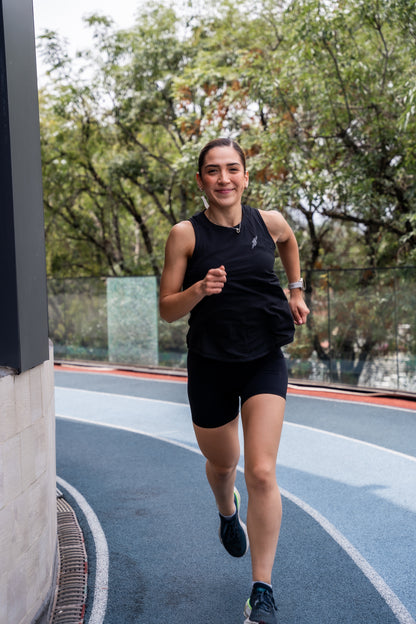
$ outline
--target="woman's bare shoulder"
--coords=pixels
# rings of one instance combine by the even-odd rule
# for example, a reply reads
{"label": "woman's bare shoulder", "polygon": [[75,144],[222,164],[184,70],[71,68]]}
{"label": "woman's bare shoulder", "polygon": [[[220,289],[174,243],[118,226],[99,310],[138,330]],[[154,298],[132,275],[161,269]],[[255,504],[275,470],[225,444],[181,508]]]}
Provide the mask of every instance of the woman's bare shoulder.
{"label": "woman's bare shoulder", "polygon": [[177,223],[173,226],[170,232],[168,239],[168,244],[173,247],[184,252],[192,253],[195,243],[195,233],[192,224],[189,220],[185,220]]}
{"label": "woman's bare shoulder", "polygon": [[286,238],[290,229],[288,223],[280,212],[276,210],[258,210],[270,234],[275,242],[280,241]]}

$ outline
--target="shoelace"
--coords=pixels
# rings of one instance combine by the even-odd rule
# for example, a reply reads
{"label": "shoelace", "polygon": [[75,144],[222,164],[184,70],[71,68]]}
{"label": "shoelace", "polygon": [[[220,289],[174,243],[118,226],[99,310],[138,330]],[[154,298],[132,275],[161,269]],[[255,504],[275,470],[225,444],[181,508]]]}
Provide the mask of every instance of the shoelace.
{"label": "shoelace", "polygon": [[240,532],[241,528],[238,521],[238,517],[236,514],[236,517],[229,521],[224,524],[224,535],[226,535],[229,540],[234,542],[239,541],[240,537]]}
{"label": "shoelace", "polygon": [[273,596],[269,591],[265,590],[257,590],[254,599],[253,603],[253,607],[260,607],[264,611],[268,613],[273,612],[276,608]]}

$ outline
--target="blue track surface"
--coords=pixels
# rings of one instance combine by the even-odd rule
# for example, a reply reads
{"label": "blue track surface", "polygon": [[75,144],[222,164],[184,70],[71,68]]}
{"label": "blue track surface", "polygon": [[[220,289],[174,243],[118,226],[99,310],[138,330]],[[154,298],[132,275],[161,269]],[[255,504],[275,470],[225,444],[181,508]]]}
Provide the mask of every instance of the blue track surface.
{"label": "blue track surface", "polygon": [[[250,559],[232,560],[222,548],[218,539],[218,519],[213,498],[205,479],[203,457],[198,453],[193,434],[184,383],[137,379],[115,375],[57,371],[56,380],[57,444],[57,474],[80,493],[94,511],[104,532],[109,552],[108,603],[98,611],[93,603],[95,571],[94,530],[84,517],[77,499],[65,494],[76,509],[86,537],[90,568],[86,622],[112,624],[144,623],[243,624],[242,608],[250,590]],[[276,473],[284,495],[284,516],[273,579],[281,624],[366,623],[414,622],[416,614],[415,575],[416,545],[416,411],[289,395]],[[239,471],[237,484],[242,495],[242,516],[247,499],[243,474]]]}

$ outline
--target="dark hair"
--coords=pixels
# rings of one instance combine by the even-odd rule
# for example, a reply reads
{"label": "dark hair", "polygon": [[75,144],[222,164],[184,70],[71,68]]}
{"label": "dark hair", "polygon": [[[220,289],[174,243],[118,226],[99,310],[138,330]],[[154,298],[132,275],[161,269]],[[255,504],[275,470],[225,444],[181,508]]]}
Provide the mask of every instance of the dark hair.
{"label": "dark hair", "polygon": [[240,145],[235,141],[229,138],[219,138],[210,141],[203,147],[199,155],[198,164],[198,171],[201,176],[201,174],[205,159],[208,152],[212,149],[218,147],[233,147],[238,153],[244,168],[244,173],[246,170],[246,160],[244,152]]}

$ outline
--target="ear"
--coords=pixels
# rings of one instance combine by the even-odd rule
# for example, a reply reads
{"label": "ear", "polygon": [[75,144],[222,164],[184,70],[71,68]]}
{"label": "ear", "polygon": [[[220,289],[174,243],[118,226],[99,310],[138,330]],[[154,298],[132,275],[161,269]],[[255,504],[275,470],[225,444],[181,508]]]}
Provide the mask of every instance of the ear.
{"label": "ear", "polygon": [[247,188],[249,184],[249,175],[248,171],[246,171],[245,176],[245,185],[244,183],[245,188]]}
{"label": "ear", "polygon": [[201,179],[201,177],[198,172],[196,175],[196,179],[198,187],[199,187],[200,191],[204,191],[203,186]]}

